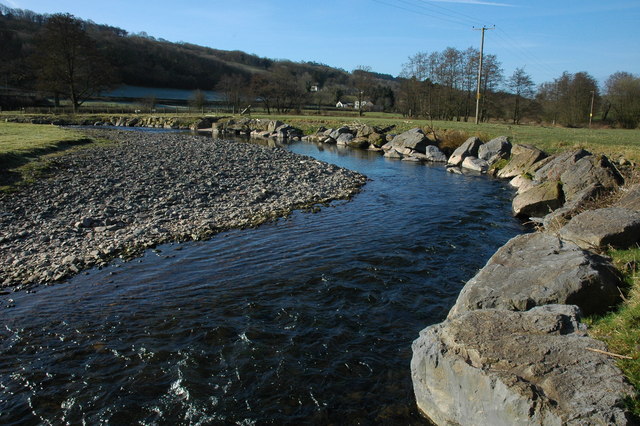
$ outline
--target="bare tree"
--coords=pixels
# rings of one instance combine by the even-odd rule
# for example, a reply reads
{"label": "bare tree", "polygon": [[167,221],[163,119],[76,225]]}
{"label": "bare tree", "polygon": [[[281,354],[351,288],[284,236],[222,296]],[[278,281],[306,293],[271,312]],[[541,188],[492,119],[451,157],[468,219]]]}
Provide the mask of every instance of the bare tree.
{"label": "bare tree", "polygon": [[37,65],[39,85],[44,90],[54,94],[66,96],[71,102],[74,113],[90,97],[110,87],[114,79],[112,68],[102,55],[100,55],[95,43],[86,33],[83,22],[68,14],[54,14],[47,20],[37,42],[37,47],[34,58]]}
{"label": "bare tree", "polygon": [[157,103],[157,99],[155,95],[152,94],[142,99],[142,106],[150,113],[154,112]]}
{"label": "bare tree", "polygon": [[490,115],[498,116],[499,112],[499,108],[493,98],[493,96],[503,82],[504,78],[503,71],[501,67],[501,64],[497,59],[496,55],[485,55],[483,62],[483,70],[481,94],[481,107],[480,116],[482,122],[488,120]]}
{"label": "bare tree", "polygon": [[534,94],[534,85],[530,76],[525,72],[524,68],[517,68],[508,80],[508,86],[515,96],[513,116],[513,124],[519,124],[521,117],[521,103],[524,98],[531,98]]}
{"label": "bare tree", "polygon": [[551,82],[544,83],[540,86],[538,97],[542,104],[544,109],[544,115],[548,117],[551,116],[560,123],[571,126],[576,126],[585,123],[589,120],[592,98],[596,106],[599,104],[599,92],[598,85],[595,79],[586,72],[579,72],[575,74],[564,72],[560,77]]}
{"label": "bare tree", "polygon": [[614,112],[615,118],[620,125],[625,128],[636,128],[640,122],[640,78],[628,72],[616,72],[609,77],[605,83],[606,93],[606,98]]}
{"label": "bare tree", "polygon": [[352,72],[357,99],[357,103],[356,107],[359,113],[359,117],[363,115],[365,107],[366,96],[369,96],[373,86],[373,77],[371,73],[371,67],[360,65]]}
{"label": "bare tree", "polygon": [[219,91],[221,91],[225,99],[228,108],[234,113],[239,110],[244,99],[244,95],[247,90],[248,85],[243,76],[237,74],[232,75],[225,75],[221,78],[216,87]]}
{"label": "bare tree", "polygon": [[198,89],[193,92],[191,97],[189,101],[190,106],[204,114],[204,108],[206,104],[206,96],[205,94],[202,90]]}
{"label": "bare tree", "polygon": [[463,111],[464,121],[468,121],[470,115],[472,110],[472,106],[477,83],[477,74],[479,59],[479,50],[475,48],[471,47],[462,52],[462,74],[461,79],[462,89],[464,92],[464,107]]}

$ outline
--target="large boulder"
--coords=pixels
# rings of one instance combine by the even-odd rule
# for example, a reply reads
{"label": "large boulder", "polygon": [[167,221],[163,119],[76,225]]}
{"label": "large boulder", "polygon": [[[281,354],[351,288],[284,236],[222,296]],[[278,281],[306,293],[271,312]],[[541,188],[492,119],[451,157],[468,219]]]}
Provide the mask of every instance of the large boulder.
{"label": "large boulder", "polygon": [[377,133],[373,133],[368,136],[368,140],[370,144],[377,148],[381,148],[386,142],[386,141],[383,134]]}
{"label": "large boulder", "polygon": [[622,197],[616,202],[614,206],[619,207],[635,210],[640,210],[640,184],[636,184],[628,188],[624,188],[622,193]]}
{"label": "large boulder", "polygon": [[368,125],[363,125],[358,127],[356,133],[356,137],[361,138],[367,139],[369,136],[375,133],[379,133],[379,129],[376,128]]}
{"label": "large boulder", "polygon": [[632,210],[616,207],[584,211],[572,218],[559,232],[561,238],[571,241],[585,249],[590,249],[611,246],[617,248],[627,248],[640,241],[640,211]]}
{"label": "large boulder", "polygon": [[489,163],[485,160],[470,156],[466,156],[461,164],[461,168],[474,171],[482,173],[486,173],[489,167]]}
{"label": "large boulder", "polygon": [[270,120],[267,125],[267,126],[266,130],[270,133],[274,133],[276,130],[277,129],[285,124],[285,123],[279,120]]}
{"label": "large boulder", "polygon": [[542,222],[546,232],[556,232],[561,228],[574,216],[585,210],[585,206],[596,198],[602,193],[605,192],[605,188],[598,184],[593,184],[588,187],[583,189],[579,192],[574,194],[571,200],[567,201],[563,206],[549,213],[544,217]]}
{"label": "large boulder", "polygon": [[367,139],[359,137],[355,137],[348,141],[347,144],[349,147],[361,149],[365,149],[369,147],[369,143]]}
{"label": "large boulder", "polygon": [[393,147],[385,152],[384,157],[395,159],[401,159],[405,156],[404,155],[395,149]]}
{"label": "large boulder", "polygon": [[579,321],[579,310],[574,306],[550,305],[523,312],[511,312],[491,309],[469,312],[423,330],[412,346],[413,353],[411,367],[413,386],[418,408],[437,425],[621,425],[632,424],[624,410],[624,398],[634,394],[634,390],[626,381],[612,358],[592,350],[606,350],[605,344],[587,336]]}
{"label": "large boulder", "polygon": [[499,137],[495,138],[484,144],[479,147],[478,152],[478,158],[486,161],[491,164],[495,163],[498,159],[510,157],[509,156],[511,152],[512,145],[508,137],[504,136]]}
{"label": "large boulder", "polygon": [[445,154],[436,146],[432,145],[427,145],[425,148],[425,155],[427,159],[427,161],[436,162],[446,162],[447,158]]}
{"label": "large boulder", "polygon": [[550,212],[562,206],[564,202],[564,198],[560,182],[554,181],[549,181],[533,186],[527,190],[517,195],[512,202],[512,206],[513,214],[518,217],[528,218],[533,217],[542,217],[546,215]]}
{"label": "large boulder", "polygon": [[341,126],[340,128],[336,129],[328,129],[327,132],[329,133],[328,136],[337,141],[340,136],[341,135],[347,133],[351,133],[351,129],[349,127],[345,126]]}
{"label": "large boulder", "polygon": [[447,164],[453,166],[461,166],[461,165],[465,158],[470,156],[474,157],[478,157],[478,150],[482,144],[481,140],[477,137],[470,137],[459,147],[455,150],[449,159]]}
{"label": "large boulder", "polygon": [[517,144],[512,147],[510,161],[496,174],[500,178],[513,178],[523,174],[529,172],[533,165],[547,157],[547,156],[544,152],[533,146],[520,144]]}
{"label": "large boulder", "polygon": [[566,152],[552,156],[546,164],[535,172],[534,179],[541,182],[549,180],[554,181],[558,181],[564,172],[574,167],[577,162],[583,157],[593,155],[587,151],[582,149]]}
{"label": "large boulder", "polygon": [[571,167],[560,175],[563,187],[563,192],[567,201],[571,200],[584,189],[594,185],[599,185],[605,190],[612,190],[618,188],[624,181],[617,169],[611,163],[605,155],[589,155],[581,158]]}
{"label": "large boulder", "polygon": [[618,288],[620,281],[609,262],[602,257],[583,250],[572,242],[564,241],[553,235],[542,233],[532,233],[514,237],[494,254],[487,263],[464,287],[449,314],[449,318],[470,310],[494,308],[521,311],[548,304],[574,304],[579,306],[585,314],[603,313],[620,300]]}
{"label": "large boulder", "polygon": [[425,149],[425,154],[413,152],[409,155],[421,161],[430,162],[446,162],[447,158],[445,154],[437,147],[433,145],[428,145]]}
{"label": "large boulder", "polygon": [[381,147],[386,151],[393,148],[401,152],[405,149],[409,149],[421,153],[425,153],[425,147],[431,143],[424,133],[420,128],[415,128],[395,136],[391,141]]}
{"label": "large boulder", "polygon": [[509,180],[509,185],[517,189],[518,194],[525,192],[530,189],[534,186],[536,186],[536,184],[533,180],[528,177],[524,175],[519,175]]}
{"label": "large boulder", "polygon": [[337,145],[341,145],[346,146],[350,141],[354,139],[354,135],[350,133],[344,132],[345,133],[340,133],[336,139],[336,141]]}

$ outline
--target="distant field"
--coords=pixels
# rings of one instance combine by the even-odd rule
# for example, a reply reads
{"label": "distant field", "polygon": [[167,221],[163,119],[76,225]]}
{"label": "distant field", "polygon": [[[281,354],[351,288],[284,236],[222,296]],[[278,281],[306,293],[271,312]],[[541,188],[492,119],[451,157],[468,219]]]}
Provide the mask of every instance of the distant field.
{"label": "distant field", "polygon": [[351,117],[309,116],[287,115],[276,116],[254,115],[252,117],[279,119],[292,125],[302,128],[307,133],[322,125],[332,127],[351,122],[358,122],[374,125],[385,126],[396,125],[397,132],[416,127],[433,127],[438,135],[453,131],[463,132],[469,136],[477,136],[486,141],[494,137],[503,135],[511,137],[512,142],[522,144],[531,144],[549,153],[567,150],[576,147],[580,147],[595,153],[602,153],[614,159],[623,156],[640,164],[640,130],[570,128],[532,125],[517,125],[485,123],[477,125],[471,122],[436,121],[412,119],[405,119],[398,115],[369,113],[362,117],[355,116]]}
{"label": "distant field", "polygon": [[[595,153],[603,153],[615,160],[621,156],[640,164],[640,130],[570,128],[530,125],[515,125],[487,123],[476,125],[471,122],[435,121],[420,119],[407,119],[398,114],[368,113],[360,118],[355,111],[346,110],[338,115],[278,115],[252,114],[251,118],[278,119],[302,129],[308,134],[316,131],[320,126],[333,127],[356,122],[385,127],[395,125],[395,132],[401,132],[415,127],[434,128],[439,137],[459,140],[471,136],[477,136],[486,141],[494,137],[503,135],[510,136],[513,143],[530,144],[550,153],[581,147]],[[37,130],[24,131],[32,135],[25,140],[26,135],[18,136],[7,136],[6,123],[0,123],[0,134],[0,153],[5,152],[6,148],[2,146],[3,140],[11,139],[24,141],[21,150],[45,142],[51,134],[54,140],[59,134],[54,126],[37,126]],[[173,114],[154,114],[154,116],[167,116],[178,117],[183,121],[195,121],[200,114],[171,113]],[[90,118],[99,122],[101,115],[77,115],[76,119]],[[14,115],[15,113],[0,113],[0,117]],[[144,114],[136,116],[144,117]]]}
{"label": "distant field", "polygon": [[[114,98],[126,98],[138,100],[153,97],[157,99],[172,100],[189,100],[193,95],[194,91],[192,90],[175,89],[167,88],[153,88],[134,86],[124,85],[115,89],[101,93],[101,97]],[[207,101],[219,101],[223,99],[221,94],[213,91],[203,90],[203,92]]]}

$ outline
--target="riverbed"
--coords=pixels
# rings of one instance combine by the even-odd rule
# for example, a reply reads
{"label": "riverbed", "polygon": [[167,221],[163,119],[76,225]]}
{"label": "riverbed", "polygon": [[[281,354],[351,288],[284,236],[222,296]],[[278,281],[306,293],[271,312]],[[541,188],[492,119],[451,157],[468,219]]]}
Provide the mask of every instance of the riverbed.
{"label": "riverbed", "polygon": [[337,201],[315,213],[297,211],[289,217],[251,229],[225,231],[210,240],[163,245],[130,262],[114,261],[108,266],[81,274],[65,283],[0,296],[0,388],[0,423],[7,424],[71,423],[150,424],[364,424],[378,423],[423,424],[414,404],[410,373],[411,342],[422,328],[443,320],[465,282],[510,238],[525,230],[509,213],[513,192],[505,183],[485,176],[449,174],[442,165],[425,165],[387,159],[374,152],[300,142],[288,145],[288,150],[365,174],[370,180],[351,201]]}

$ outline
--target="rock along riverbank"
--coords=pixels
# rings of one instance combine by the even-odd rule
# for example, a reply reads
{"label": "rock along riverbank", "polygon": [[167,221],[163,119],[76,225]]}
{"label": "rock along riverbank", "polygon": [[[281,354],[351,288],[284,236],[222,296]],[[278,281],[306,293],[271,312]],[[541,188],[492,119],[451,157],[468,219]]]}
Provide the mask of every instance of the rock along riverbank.
{"label": "rock along riverbank", "polygon": [[118,143],[78,151],[55,160],[53,177],[39,181],[14,193],[0,195],[0,286],[18,288],[60,281],[88,268],[104,265],[116,257],[131,258],[147,249],[166,242],[205,239],[223,230],[253,226],[287,215],[296,209],[313,208],[336,199],[347,199],[356,193],[367,180],[363,175],[280,149],[181,134],[143,133],[101,129],[87,131],[91,137],[110,139]]}

